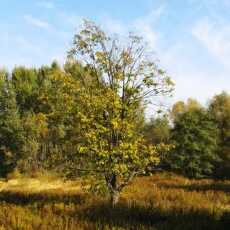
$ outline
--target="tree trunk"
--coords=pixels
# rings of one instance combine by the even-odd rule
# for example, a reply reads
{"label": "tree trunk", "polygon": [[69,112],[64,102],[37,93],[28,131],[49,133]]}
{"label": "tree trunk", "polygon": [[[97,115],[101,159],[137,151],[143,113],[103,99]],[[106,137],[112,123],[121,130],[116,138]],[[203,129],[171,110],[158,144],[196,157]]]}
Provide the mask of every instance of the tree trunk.
{"label": "tree trunk", "polygon": [[120,190],[118,186],[117,177],[114,173],[111,173],[113,174],[107,175],[105,177],[107,184],[108,187],[110,192],[110,202],[113,207],[118,203],[120,196]]}
{"label": "tree trunk", "polygon": [[112,191],[111,194],[111,204],[114,208],[116,206],[119,200],[120,196],[120,195],[119,191]]}

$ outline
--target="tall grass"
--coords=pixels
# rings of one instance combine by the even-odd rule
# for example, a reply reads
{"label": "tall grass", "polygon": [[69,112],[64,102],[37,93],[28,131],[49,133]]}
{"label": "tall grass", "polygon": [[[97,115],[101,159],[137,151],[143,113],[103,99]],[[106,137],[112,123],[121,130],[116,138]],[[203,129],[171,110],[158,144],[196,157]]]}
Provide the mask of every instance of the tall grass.
{"label": "tall grass", "polygon": [[[31,187],[32,179],[26,179],[0,184],[0,216],[0,230],[28,230],[32,229],[43,230],[49,229],[60,230],[87,229],[110,230],[136,229],[145,230],[149,229],[162,230],[168,230],[172,229],[179,230],[189,229],[196,230],[228,229],[230,225],[230,181],[192,180],[170,174],[157,174],[150,177],[138,177],[131,186],[127,187],[123,193],[119,203],[114,209],[109,204],[107,198],[96,196],[92,194],[88,194],[79,189],[79,182],[70,182],[52,181],[46,182],[38,181]],[[36,183],[40,189],[36,188]]]}

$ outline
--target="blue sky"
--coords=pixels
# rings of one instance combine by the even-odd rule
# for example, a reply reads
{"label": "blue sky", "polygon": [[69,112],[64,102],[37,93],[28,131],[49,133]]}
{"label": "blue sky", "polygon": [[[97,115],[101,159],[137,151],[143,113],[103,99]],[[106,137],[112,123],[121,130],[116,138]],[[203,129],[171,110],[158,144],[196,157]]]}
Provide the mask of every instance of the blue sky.
{"label": "blue sky", "polygon": [[174,100],[184,100],[190,97],[196,98],[205,104],[208,98],[224,90],[230,92],[230,0],[109,0],[80,0],[0,0],[1,7],[0,22],[0,66],[10,69],[16,65],[37,66],[50,63],[55,59],[63,63],[67,51],[71,45],[72,37],[81,23],[82,18],[88,18],[95,21],[110,33],[118,33],[123,35],[131,31],[137,32],[147,40],[162,65],[176,82],[176,88]]}

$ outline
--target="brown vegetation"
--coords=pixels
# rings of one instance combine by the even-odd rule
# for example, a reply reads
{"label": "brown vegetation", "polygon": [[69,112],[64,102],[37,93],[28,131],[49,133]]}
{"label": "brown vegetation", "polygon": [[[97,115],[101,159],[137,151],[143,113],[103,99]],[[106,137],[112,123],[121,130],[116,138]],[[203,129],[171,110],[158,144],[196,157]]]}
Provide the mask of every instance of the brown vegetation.
{"label": "brown vegetation", "polygon": [[134,183],[125,189],[118,205],[112,208],[108,201],[108,199],[86,193],[79,189],[80,182],[62,182],[59,180],[49,181],[33,179],[26,179],[10,180],[7,182],[1,182],[0,186],[1,190],[0,195],[0,230],[16,229],[20,230],[37,229],[41,230],[50,229],[60,230],[83,229],[155,229],[160,230],[167,229],[227,229],[230,223],[230,181],[196,180],[191,180],[170,174],[164,174],[157,174],[147,177],[140,177],[135,179]]}

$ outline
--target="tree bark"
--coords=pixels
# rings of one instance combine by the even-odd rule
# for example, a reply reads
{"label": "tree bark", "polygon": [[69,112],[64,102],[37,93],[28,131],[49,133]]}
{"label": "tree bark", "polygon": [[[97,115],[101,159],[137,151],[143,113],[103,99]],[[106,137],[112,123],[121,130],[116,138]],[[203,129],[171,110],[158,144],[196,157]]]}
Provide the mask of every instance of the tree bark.
{"label": "tree bark", "polygon": [[117,177],[116,175],[112,173],[112,174],[105,176],[105,177],[107,184],[108,187],[110,192],[110,202],[113,207],[118,203],[120,197],[120,193],[121,189],[120,191],[118,184]]}
{"label": "tree bark", "polygon": [[111,194],[111,204],[114,208],[116,206],[119,200],[120,196],[120,195],[119,191],[112,191]]}

